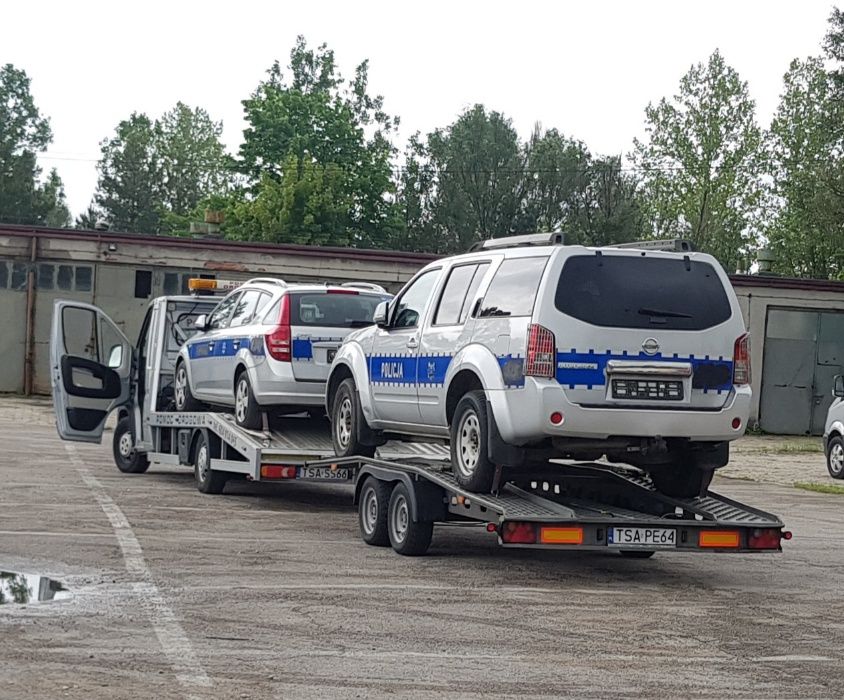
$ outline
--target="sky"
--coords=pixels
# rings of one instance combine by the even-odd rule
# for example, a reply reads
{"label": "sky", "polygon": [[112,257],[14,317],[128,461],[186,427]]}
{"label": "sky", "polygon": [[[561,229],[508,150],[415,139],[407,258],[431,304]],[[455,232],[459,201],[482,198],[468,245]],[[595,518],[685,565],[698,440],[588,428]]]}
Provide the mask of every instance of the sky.
{"label": "sky", "polygon": [[643,131],[645,105],[675,93],[682,75],[718,48],[749,86],[760,124],[766,126],[776,108],[784,74],[793,58],[818,54],[833,3],[828,0],[676,0],[440,1],[321,0],[317,2],[147,0],[143,2],[66,0],[25,3],[5,1],[0,12],[0,66],[10,62],[28,73],[37,106],[50,120],[55,140],[40,160],[45,171],[55,166],[65,183],[69,207],[75,216],[87,207],[96,188],[99,145],[134,110],[156,117],[180,101],[203,108],[224,124],[223,141],[236,154],[243,128],[241,101],[252,92],[276,58],[285,65],[297,35],[302,34],[313,47],[324,42],[333,49],[342,74],[351,77],[359,61],[369,58],[371,93],[384,95],[386,112],[400,116],[399,146],[415,131],[426,133],[449,124],[465,109],[479,102],[510,117],[521,137],[527,137],[537,121],[585,142],[594,154],[626,154]]}

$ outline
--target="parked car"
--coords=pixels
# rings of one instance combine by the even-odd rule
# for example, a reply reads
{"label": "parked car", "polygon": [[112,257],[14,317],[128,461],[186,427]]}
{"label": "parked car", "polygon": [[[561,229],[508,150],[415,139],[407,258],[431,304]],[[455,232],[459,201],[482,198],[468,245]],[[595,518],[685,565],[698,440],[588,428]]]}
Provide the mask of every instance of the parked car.
{"label": "parked car", "polygon": [[454,476],[463,487],[482,493],[492,486],[496,465],[516,466],[550,457],[592,461],[604,455],[612,461],[631,464],[649,472],[658,490],[684,498],[705,493],[714,471],[728,462],[729,443],[745,431],[751,398],[749,340],[730,280],[715,259],[678,244],[680,252],[626,247],[592,248],[560,245],[560,238],[546,235],[492,240],[470,253],[438,260],[423,268],[391,302],[377,306],[374,326],[349,334],[333,361],[325,403],[332,421],[332,437],[337,454],[371,453],[386,438],[449,439]]}
{"label": "parked car", "polygon": [[832,393],[835,398],[828,411],[823,435],[824,447],[829,474],[835,479],[844,479],[844,375],[835,375]]}
{"label": "parked car", "polygon": [[344,338],[351,330],[372,325],[375,307],[391,297],[378,285],[355,283],[332,286],[309,284],[288,284],[279,279],[258,278],[247,282],[224,297],[209,316],[197,318],[195,326],[202,331],[188,340],[179,353],[175,377],[175,404],[178,411],[196,411],[208,404],[233,408],[236,424],[249,429],[261,429],[263,412],[292,413],[308,410],[322,412],[325,384],[334,355]]}

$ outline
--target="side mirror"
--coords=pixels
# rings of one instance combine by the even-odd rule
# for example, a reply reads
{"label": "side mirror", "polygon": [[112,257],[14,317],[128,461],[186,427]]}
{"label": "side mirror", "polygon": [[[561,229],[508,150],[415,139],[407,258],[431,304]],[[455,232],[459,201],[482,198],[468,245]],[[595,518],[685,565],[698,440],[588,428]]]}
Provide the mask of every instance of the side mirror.
{"label": "side mirror", "polygon": [[123,347],[121,344],[117,344],[110,349],[108,358],[107,367],[114,369],[118,368],[122,365],[123,355]]}
{"label": "side mirror", "polygon": [[206,314],[198,315],[194,321],[194,328],[200,331],[205,331],[207,328],[207,323],[208,319]]}
{"label": "side mirror", "polygon": [[844,375],[836,375],[834,378],[832,395],[839,398],[844,398]]}
{"label": "side mirror", "polygon": [[373,321],[379,328],[387,328],[388,305],[388,301],[381,301],[376,307],[373,316]]}

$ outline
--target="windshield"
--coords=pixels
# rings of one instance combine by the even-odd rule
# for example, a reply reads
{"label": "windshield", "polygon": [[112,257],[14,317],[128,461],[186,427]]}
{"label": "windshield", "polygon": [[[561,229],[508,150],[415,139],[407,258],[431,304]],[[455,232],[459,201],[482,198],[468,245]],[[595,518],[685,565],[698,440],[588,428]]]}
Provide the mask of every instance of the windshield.
{"label": "windshield", "polygon": [[335,327],[354,328],[363,327],[371,325],[376,306],[382,301],[389,300],[391,295],[373,294],[362,294],[355,292],[327,292],[301,293],[290,294],[292,298],[291,313],[291,324],[297,326]]}
{"label": "windshield", "polygon": [[185,341],[199,332],[195,327],[195,321],[200,315],[212,313],[217,304],[217,300],[201,300],[195,301],[168,301],[167,306],[167,326],[170,331],[167,336],[167,351],[177,350],[183,345]]}
{"label": "windshield", "polygon": [[701,330],[713,327],[729,319],[732,313],[728,296],[716,271],[709,263],[693,260],[688,257],[663,258],[622,255],[571,256],[565,263],[556,289],[555,304],[558,310],[577,319],[599,326],[650,329]]}

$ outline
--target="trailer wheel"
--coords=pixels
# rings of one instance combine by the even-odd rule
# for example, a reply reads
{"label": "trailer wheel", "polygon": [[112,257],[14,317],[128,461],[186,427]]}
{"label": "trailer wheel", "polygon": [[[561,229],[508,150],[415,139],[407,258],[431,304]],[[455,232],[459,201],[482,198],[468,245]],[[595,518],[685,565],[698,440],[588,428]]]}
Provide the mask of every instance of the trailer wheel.
{"label": "trailer wheel", "polygon": [[263,416],[260,407],[255,400],[253,392],[248,377],[248,373],[244,370],[236,377],[235,384],[235,420],[238,426],[251,430],[261,430],[263,427]]}
{"label": "trailer wheel", "polygon": [[433,521],[416,521],[412,520],[411,499],[407,486],[400,482],[394,488],[389,501],[388,520],[388,529],[390,544],[397,553],[407,556],[418,556],[426,553],[430,545],[433,531]]}
{"label": "trailer wheel", "polygon": [[624,558],[637,559],[647,559],[652,557],[656,552],[652,550],[620,550],[619,554]]}
{"label": "trailer wheel", "polygon": [[194,398],[191,391],[185,362],[180,360],[177,365],[175,374],[174,385],[174,400],[177,411],[186,412],[199,411],[203,409],[203,404]]}
{"label": "trailer wheel", "polygon": [[388,530],[388,513],[390,498],[390,487],[387,483],[370,476],[365,481],[360,492],[358,512],[361,536],[365,543],[375,546],[390,546],[390,541]]}
{"label": "trailer wheel", "polygon": [[827,450],[827,465],[830,476],[835,479],[844,479],[844,442],[840,435],[835,435],[829,439]]}
{"label": "trailer wheel", "polygon": [[115,464],[122,473],[138,474],[146,472],[149,466],[149,461],[147,455],[136,451],[134,445],[135,440],[132,431],[132,422],[128,416],[119,420],[116,426],[113,438],[113,452]]}
{"label": "trailer wheel", "polygon": [[360,456],[373,457],[377,448],[373,445],[362,444],[360,437],[365,427],[360,402],[353,378],[346,378],[339,386],[335,394],[331,407],[331,434],[335,455],[339,457]]}
{"label": "trailer wheel", "polygon": [[209,494],[220,494],[223,490],[228,479],[227,474],[210,468],[210,451],[207,439],[204,433],[200,432],[196,439],[194,454],[194,474],[198,490],[202,493]]}
{"label": "trailer wheel", "polygon": [[488,457],[488,443],[489,425],[486,402],[484,392],[480,390],[473,390],[464,395],[457,404],[451,423],[450,438],[452,471],[460,486],[476,493],[488,493],[492,487],[495,474],[495,466]]}

